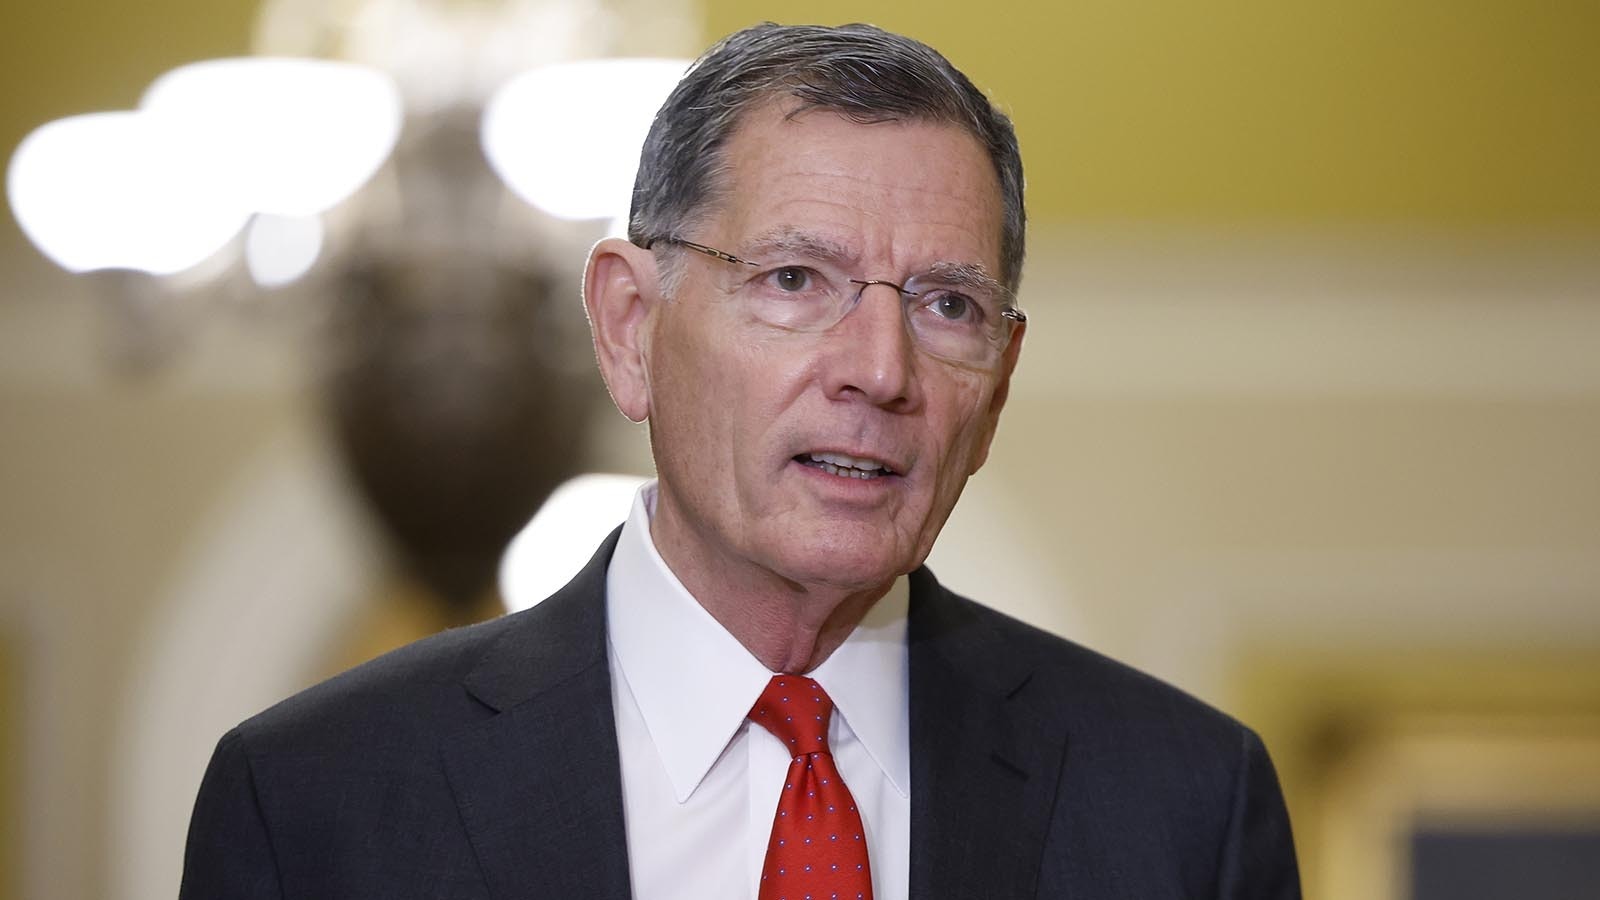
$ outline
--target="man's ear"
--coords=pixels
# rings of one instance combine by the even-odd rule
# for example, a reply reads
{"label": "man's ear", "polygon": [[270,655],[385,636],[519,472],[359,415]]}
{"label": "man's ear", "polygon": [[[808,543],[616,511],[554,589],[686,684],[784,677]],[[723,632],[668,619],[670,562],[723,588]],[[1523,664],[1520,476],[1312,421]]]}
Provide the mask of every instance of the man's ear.
{"label": "man's ear", "polygon": [[986,461],[993,440],[997,431],[999,418],[1008,397],[1011,377],[1018,363],[1026,328],[1026,323],[1019,323],[1014,328],[1002,357],[999,379],[985,414],[987,422],[969,475],[976,473]]}
{"label": "man's ear", "polygon": [[649,414],[648,354],[650,313],[660,298],[654,255],[622,239],[608,238],[596,244],[588,257],[583,286],[584,301],[602,375],[616,406],[630,421],[643,422]]}

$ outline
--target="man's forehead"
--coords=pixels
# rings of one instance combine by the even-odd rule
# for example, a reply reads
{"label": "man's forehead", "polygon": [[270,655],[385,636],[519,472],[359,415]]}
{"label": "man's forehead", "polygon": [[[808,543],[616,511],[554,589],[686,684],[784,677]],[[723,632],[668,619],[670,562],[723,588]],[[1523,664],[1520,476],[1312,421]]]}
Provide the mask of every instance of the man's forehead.
{"label": "man's forehead", "polygon": [[[848,225],[815,221],[802,213],[796,221],[784,212],[806,204],[808,190],[818,190],[817,207],[855,207],[869,218],[900,214],[902,202],[941,207],[938,214],[952,230],[973,233],[972,223],[991,218],[992,233],[979,232],[979,247],[968,241],[933,254],[925,263],[959,265],[996,277],[1003,203],[998,176],[982,144],[970,132],[953,123],[924,118],[863,121],[827,107],[805,106],[789,98],[765,102],[745,115],[722,149],[713,193],[697,219],[706,226],[720,222],[731,252],[747,258],[784,254],[843,263],[855,262],[864,249]],[[900,147],[872,145],[885,137]],[[889,155],[899,162],[886,165],[879,155]],[[921,221],[928,221],[927,209],[917,211]]]}
{"label": "man's forehead", "polygon": [[[744,174],[738,150],[760,147],[768,151],[768,164],[780,154],[786,158],[803,157],[811,146],[851,135],[893,134],[903,139],[915,138],[927,164],[918,168],[931,168],[941,162],[967,162],[989,175],[995,203],[1003,203],[998,173],[980,138],[958,123],[927,116],[864,115],[849,110],[804,103],[793,96],[783,95],[760,102],[741,114],[720,148],[717,180],[726,186]],[[871,160],[858,160],[863,166]],[[943,138],[943,146],[935,146]]]}

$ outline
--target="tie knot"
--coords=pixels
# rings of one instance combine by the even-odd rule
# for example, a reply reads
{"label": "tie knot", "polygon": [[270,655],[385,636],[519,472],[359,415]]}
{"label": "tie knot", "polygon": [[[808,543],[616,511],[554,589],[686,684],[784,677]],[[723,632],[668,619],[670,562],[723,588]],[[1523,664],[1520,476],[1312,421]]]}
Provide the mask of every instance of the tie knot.
{"label": "tie knot", "polygon": [[794,756],[828,751],[827,733],[833,702],[814,679],[802,676],[781,674],[773,677],[752,708],[749,717],[781,740]]}

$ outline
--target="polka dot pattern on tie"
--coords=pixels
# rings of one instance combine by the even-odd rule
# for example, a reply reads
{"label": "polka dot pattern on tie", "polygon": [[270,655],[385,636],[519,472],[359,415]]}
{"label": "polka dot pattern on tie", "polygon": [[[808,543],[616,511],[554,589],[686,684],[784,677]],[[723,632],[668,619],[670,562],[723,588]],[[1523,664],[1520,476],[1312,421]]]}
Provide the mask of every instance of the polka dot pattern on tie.
{"label": "polka dot pattern on tie", "polygon": [[785,674],[774,676],[752,708],[749,718],[776,736],[791,752],[792,760],[781,792],[760,882],[758,900],[872,900],[870,870],[862,820],[851,795],[838,772],[826,739],[833,706],[832,701],[813,678]]}

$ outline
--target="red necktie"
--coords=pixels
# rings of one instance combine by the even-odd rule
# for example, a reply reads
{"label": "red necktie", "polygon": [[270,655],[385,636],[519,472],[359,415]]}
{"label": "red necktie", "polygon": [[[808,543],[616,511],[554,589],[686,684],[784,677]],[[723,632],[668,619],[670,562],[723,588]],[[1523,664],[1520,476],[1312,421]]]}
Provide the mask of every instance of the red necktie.
{"label": "red necktie", "polygon": [[759,900],[872,900],[872,890],[865,833],[855,802],[839,774],[827,743],[828,724],[833,708],[832,701],[814,680],[798,675],[774,675],[748,716],[777,737],[791,750],[792,760],[778,804],[759,887]]}

